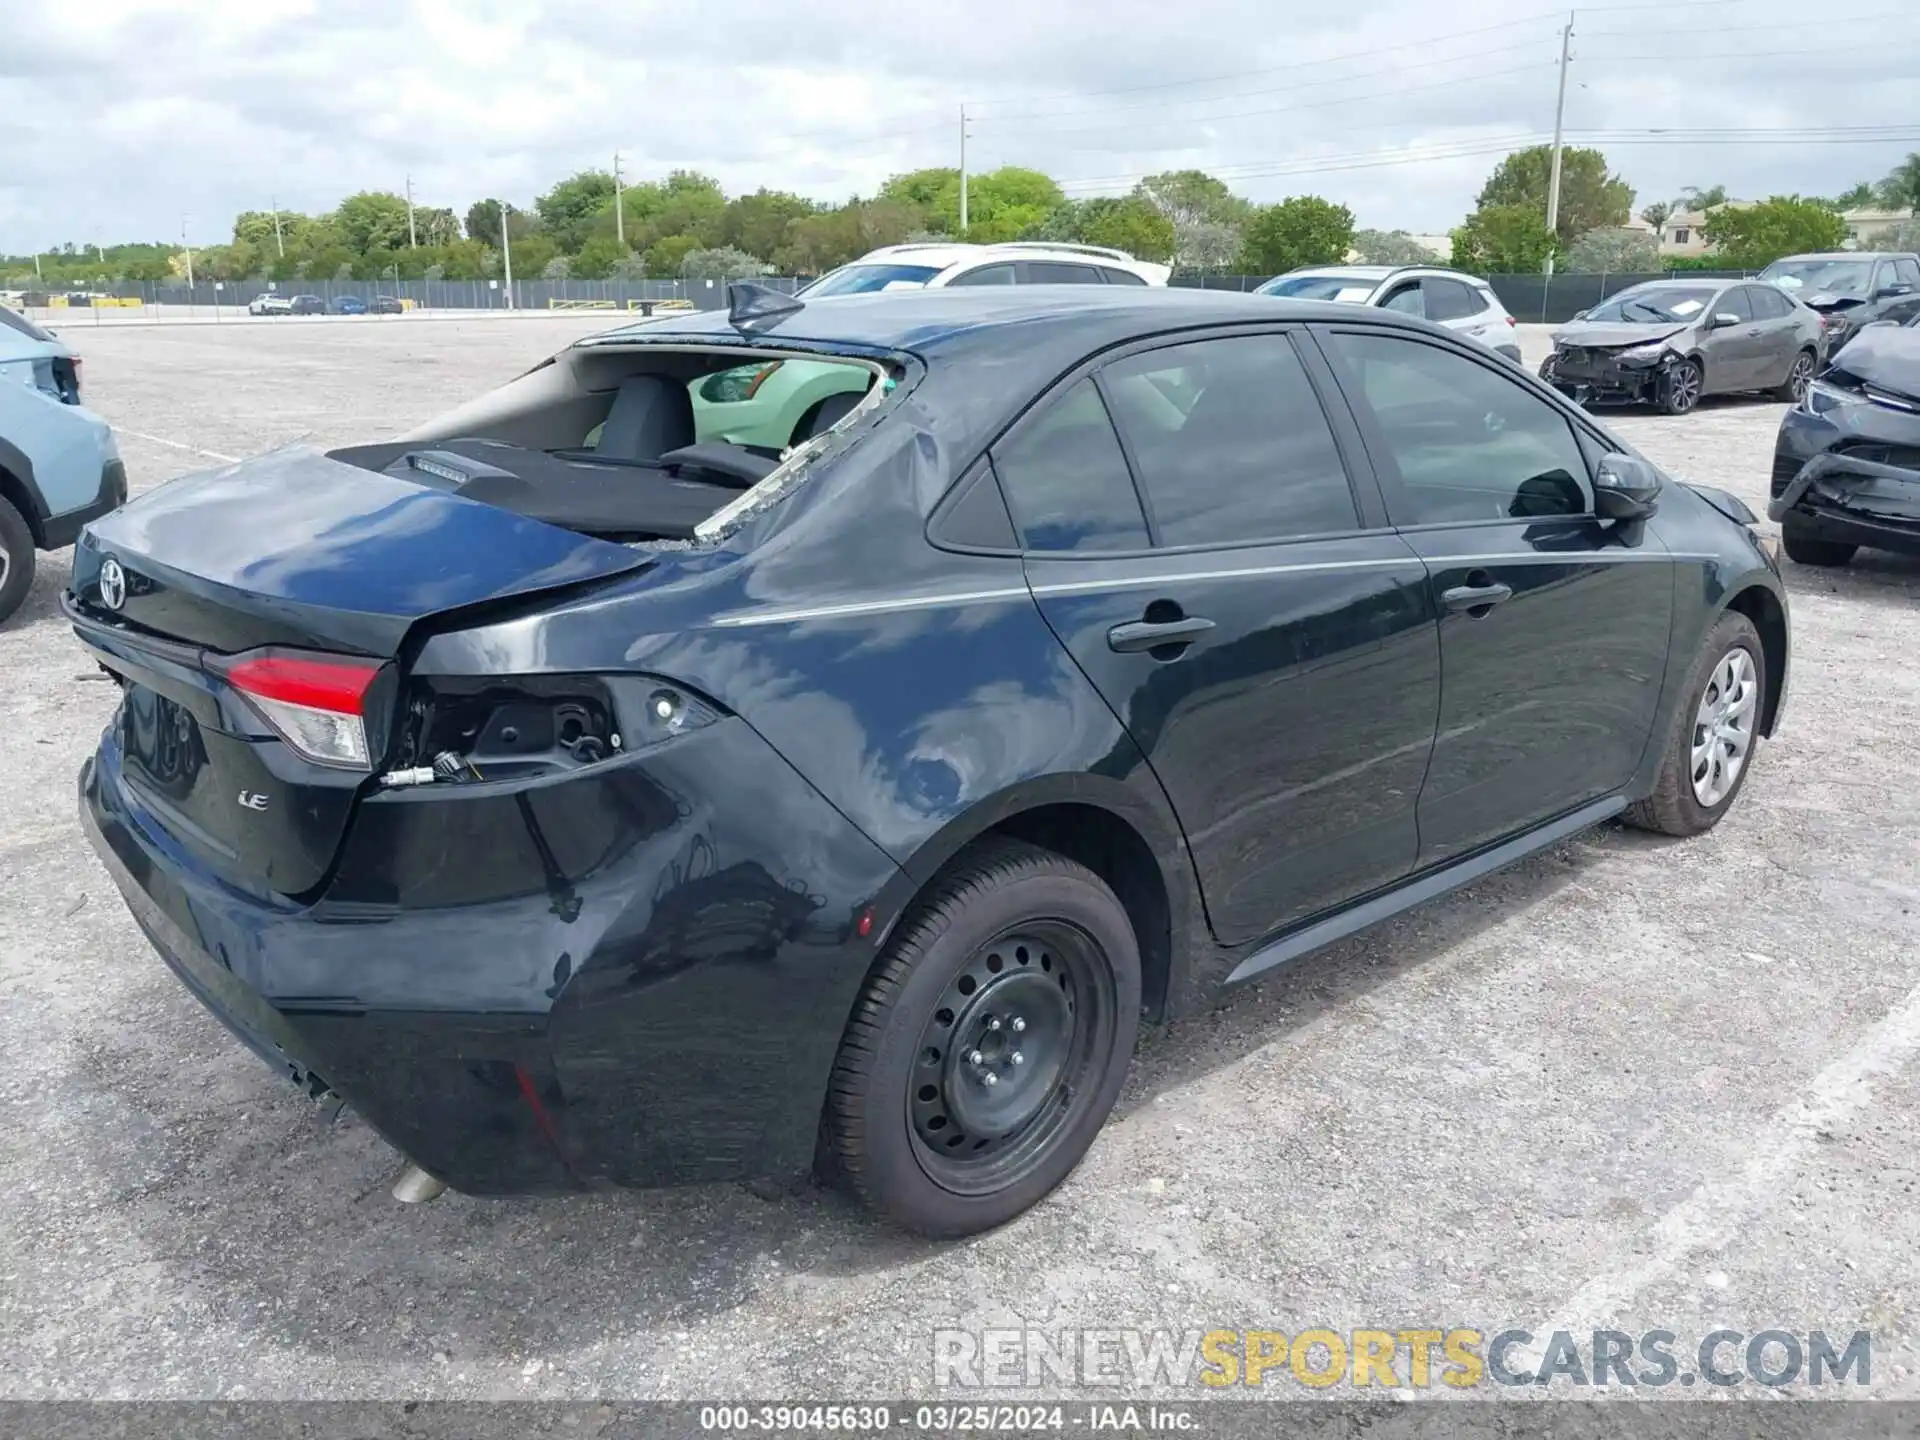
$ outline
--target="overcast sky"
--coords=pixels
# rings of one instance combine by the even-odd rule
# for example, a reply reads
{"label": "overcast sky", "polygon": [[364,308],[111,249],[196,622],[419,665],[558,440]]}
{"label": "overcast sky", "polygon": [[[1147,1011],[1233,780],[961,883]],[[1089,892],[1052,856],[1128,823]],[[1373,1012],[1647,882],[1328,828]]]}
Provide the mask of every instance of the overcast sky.
{"label": "overcast sky", "polygon": [[[685,166],[715,174],[731,193],[764,185],[837,201],[905,168],[958,162],[960,102],[974,115],[968,158],[976,170],[1011,162],[1046,169],[1076,194],[1124,191],[1139,174],[1189,165],[1213,170],[1258,201],[1315,192],[1349,204],[1361,225],[1438,232],[1458,223],[1500,152],[1551,133],[1561,13],[1532,0],[1348,0],[1312,5],[1254,0],[975,0],[971,3],[721,0],[11,0],[0,23],[0,253],[75,241],[157,239],[226,240],[235,212],[269,205],[320,212],[354,189],[413,187],[418,202],[464,208],[487,193],[525,204],[555,179],[623,152],[634,179]],[[1619,134],[1599,142],[1645,203],[1690,184],[1724,183],[1735,196],[1838,192],[1856,179],[1877,179],[1920,142],[1920,40],[1909,0],[1703,0],[1582,8],[1576,21],[1566,123],[1572,140],[1595,130],[1768,130],[1903,125],[1905,137],[1857,144],[1805,138],[1734,144]]]}

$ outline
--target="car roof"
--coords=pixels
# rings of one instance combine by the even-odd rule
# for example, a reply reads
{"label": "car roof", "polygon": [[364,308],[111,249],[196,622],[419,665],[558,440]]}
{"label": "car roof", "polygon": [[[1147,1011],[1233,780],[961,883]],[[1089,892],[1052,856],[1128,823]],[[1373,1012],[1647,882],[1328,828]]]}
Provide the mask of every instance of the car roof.
{"label": "car roof", "polygon": [[850,264],[915,263],[942,270],[973,259],[1047,259],[1078,260],[1088,263],[1138,264],[1137,258],[1124,251],[1108,247],[1037,241],[987,244],[960,242],[928,241],[880,247],[856,259]]}
{"label": "car roof", "polygon": [[[1627,288],[1636,291],[1655,289],[1697,288],[1703,286],[1727,286],[1748,283],[1743,277],[1733,277],[1704,275],[1693,278],[1671,277],[1639,282]],[[1615,293],[1627,293],[1623,290]]]}
{"label": "car roof", "polygon": [[1296,300],[1259,294],[1189,288],[1036,285],[1013,287],[944,287],[835,296],[804,302],[801,310],[744,338],[718,309],[659,317],[587,338],[579,344],[730,342],[775,346],[789,342],[951,358],[986,352],[1011,371],[1016,364],[1042,382],[1099,349],[1162,333],[1196,327],[1311,319],[1356,323],[1406,324],[1395,312],[1364,310],[1333,302]]}
{"label": "car roof", "polygon": [[1868,251],[1833,251],[1829,252],[1810,252],[1778,257],[1771,265],[1792,261],[1823,260],[1862,260],[1867,261],[1891,258],[1912,258],[1912,252]]}

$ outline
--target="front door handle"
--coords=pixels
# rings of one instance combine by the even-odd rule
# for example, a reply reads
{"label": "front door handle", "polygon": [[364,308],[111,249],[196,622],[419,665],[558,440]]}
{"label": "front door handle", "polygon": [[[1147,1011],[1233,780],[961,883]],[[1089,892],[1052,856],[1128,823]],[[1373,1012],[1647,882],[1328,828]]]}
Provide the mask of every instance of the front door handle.
{"label": "front door handle", "polygon": [[1442,592],[1441,601],[1451,613],[1466,613],[1475,619],[1489,613],[1492,608],[1512,597],[1513,590],[1503,582],[1455,587]]}
{"label": "front door handle", "polygon": [[1108,645],[1114,652],[1135,653],[1173,645],[1187,645],[1217,628],[1211,620],[1199,617],[1183,617],[1165,621],[1140,621],[1113,626],[1108,633]]}

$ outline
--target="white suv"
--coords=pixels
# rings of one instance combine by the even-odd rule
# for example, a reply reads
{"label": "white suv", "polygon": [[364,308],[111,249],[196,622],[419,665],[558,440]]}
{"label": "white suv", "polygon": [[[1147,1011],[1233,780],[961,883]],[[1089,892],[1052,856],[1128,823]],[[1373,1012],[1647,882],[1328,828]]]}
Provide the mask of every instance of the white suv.
{"label": "white suv", "polygon": [[1122,250],[1068,243],[1026,242],[986,245],[951,242],[921,242],[882,247],[819,278],[797,293],[807,298],[908,288],[1025,284],[1110,284],[1165,286],[1171,273],[1168,266],[1137,260]]}
{"label": "white suv", "polygon": [[1351,265],[1301,268],[1276,277],[1257,288],[1259,293],[1298,299],[1338,301],[1386,308],[1425,318],[1485,345],[1517,364],[1522,360],[1513,319],[1484,280],[1442,267]]}

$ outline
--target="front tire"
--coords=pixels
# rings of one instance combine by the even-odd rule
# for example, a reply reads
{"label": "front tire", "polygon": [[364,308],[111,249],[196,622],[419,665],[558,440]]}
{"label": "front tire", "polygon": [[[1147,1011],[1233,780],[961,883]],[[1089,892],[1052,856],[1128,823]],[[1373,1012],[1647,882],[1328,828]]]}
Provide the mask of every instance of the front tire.
{"label": "front tire", "polygon": [[36,566],[36,554],[33,536],[25,518],[6,498],[0,496],[0,622],[7,620],[22,604],[31,588]]}
{"label": "front tire", "polygon": [[1789,558],[1799,564],[1818,567],[1834,567],[1844,565],[1852,559],[1858,548],[1855,544],[1822,539],[1796,522],[1790,513],[1782,522],[1782,546]]}
{"label": "front tire", "polygon": [[1085,1155],[1120,1092],[1137,1033],[1141,990],[1138,944],[1125,910],[1106,883],[1082,865],[1054,853],[1011,839],[982,846],[948,867],[900,924],[855,1004],[829,1084],[827,1138],[839,1171],[865,1203],[895,1224],[934,1237],[963,1237],[1008,1222],[1052,1191]]}
{"label": "front tire", "polygon": [[1690,359],[1675,361],[1659,384],[1658,405],[1665,414],[1677,416],[1691,412],[1698,405],[1703,389],[1704,373],[1698,362]]}
{"label": "front tire", "polygon": [[1745,616],[1732,611],[1722,616],[1705,638],[1670,726],[1660,771],[1653,792],[1626,811],[1627,824],[1671,836],[1694,836],[1713,828],[1732,806],[1757,755],[1760,738],[1759,725],[1767,702],[1765,653],[1756,629]]}

